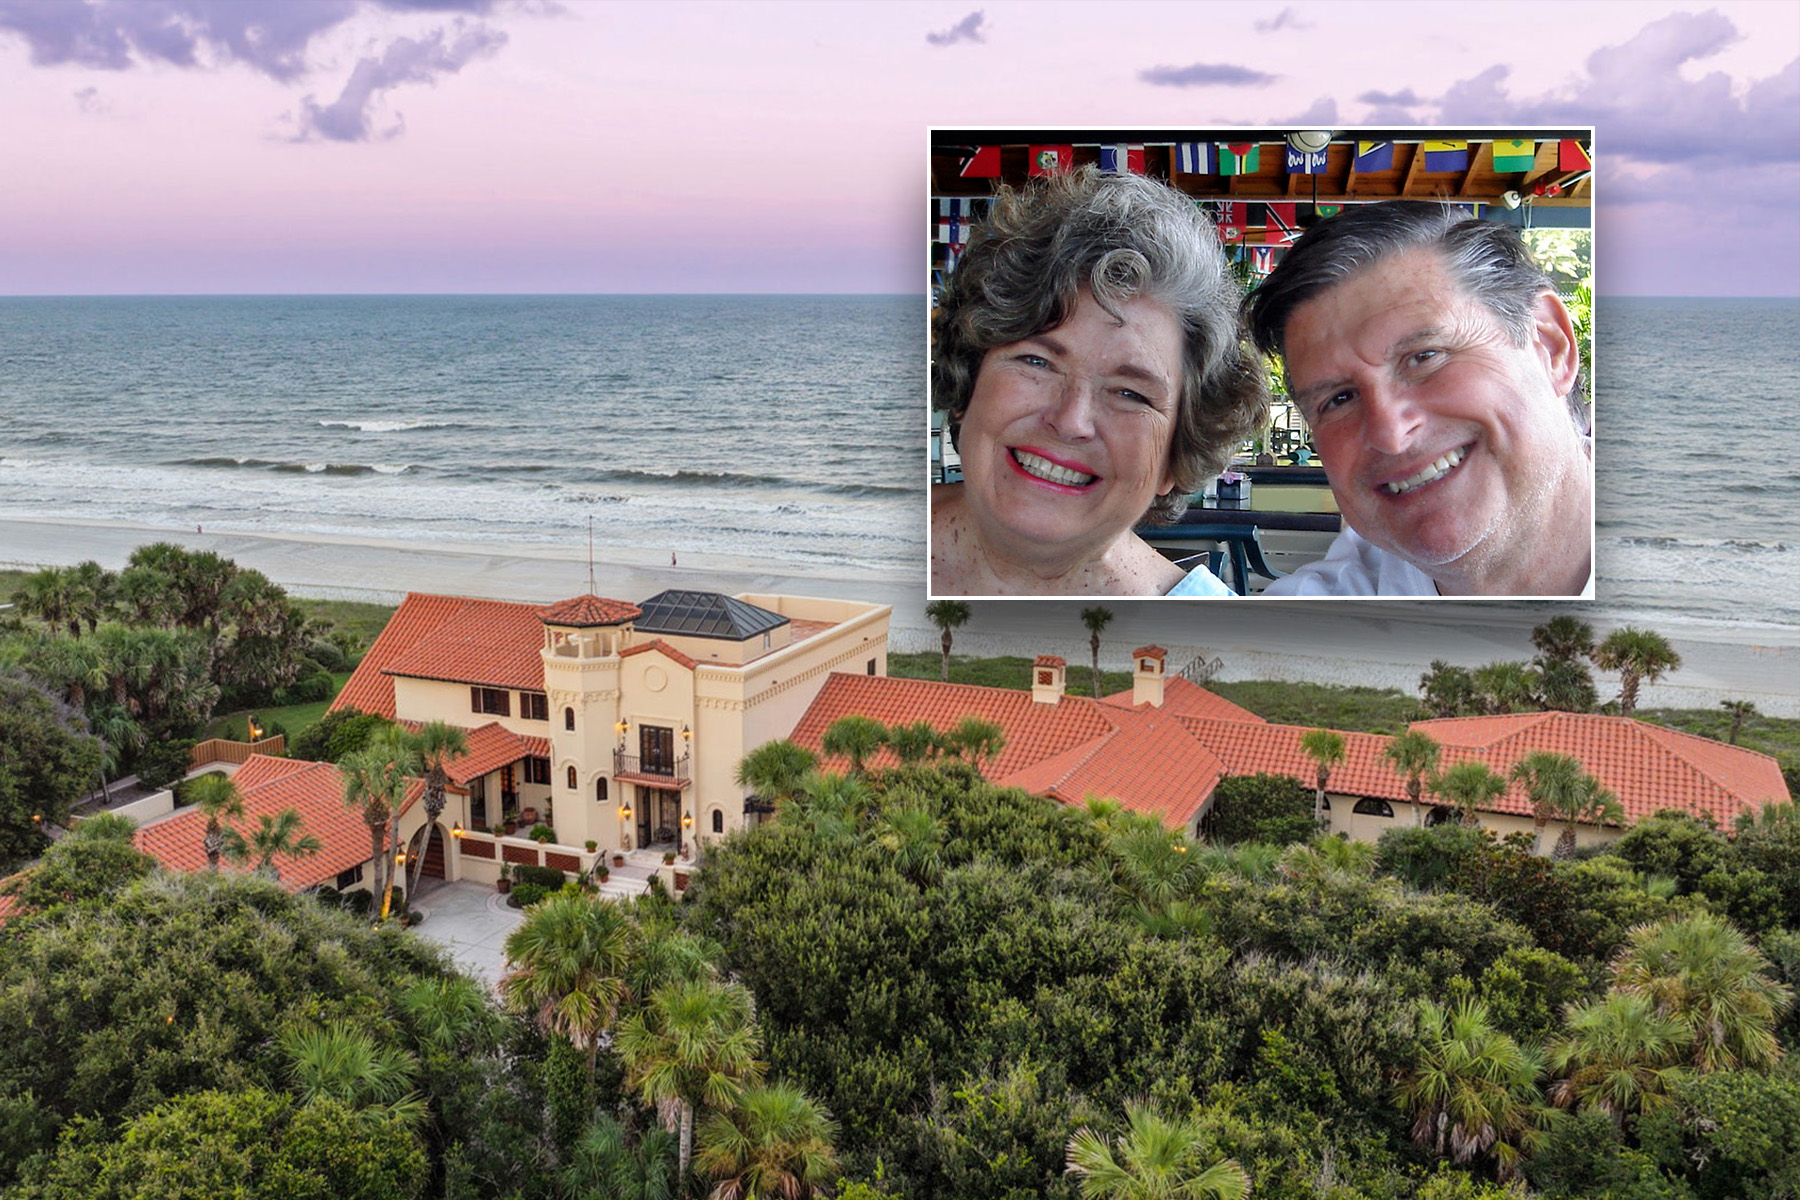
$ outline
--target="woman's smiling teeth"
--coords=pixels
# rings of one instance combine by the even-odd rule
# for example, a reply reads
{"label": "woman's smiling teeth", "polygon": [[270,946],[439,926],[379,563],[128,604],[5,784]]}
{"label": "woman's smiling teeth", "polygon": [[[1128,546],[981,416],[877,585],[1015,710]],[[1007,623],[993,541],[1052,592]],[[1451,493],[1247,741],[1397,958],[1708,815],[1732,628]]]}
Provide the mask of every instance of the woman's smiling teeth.
{"label": "woman's smiling teeth", "polygon": [[1463,461],[1467,452],[1467,447],[1462,447],[1449,452],[1414,475],[1400,481],[1386,483],[1380,486],[1390,494],[1403,494],[1443,476]]}
{"label": "woman's smiling teeth", "polygon": [[1067,486],[1081,487],[1092,483],[1098,476],[1086,474],[1061,466],[1035,454],[1016,449],[1011,451],[1013,459],[1028,474],[1047,481]]}

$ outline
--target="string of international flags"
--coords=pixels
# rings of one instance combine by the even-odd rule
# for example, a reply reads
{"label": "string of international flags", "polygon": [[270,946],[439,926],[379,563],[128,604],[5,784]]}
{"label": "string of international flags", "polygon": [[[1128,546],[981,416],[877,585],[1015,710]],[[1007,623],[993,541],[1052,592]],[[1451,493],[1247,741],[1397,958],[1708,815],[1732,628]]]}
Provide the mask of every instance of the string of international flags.
{"label": "string of international flags", "polygon": [[[1227,176],[1258,173],[1262,168],[1263,142],[1192,142],[1099,144],[1099,169],[1108,173],[1145,173],[1147,146],[1174,146],[1176,173]],[[1423,140],[1424,173],[1464,172],[1471,164],[1473,152],[1469,140]],[[1534,139],[1514,138],[1493,140],[1493,169],[1498,173],[1527,172],[1535,165],[1541,143]],[[1075,161],[1075,144],[1031,144],[1027,146],[1028,175],[1039,176],[1072,169]],[[1002,177],[1001,146],[969,146],[962,156],[959,177],[969,179],[996,179]],[[1358,140],[1352,165],[1355,173],[1375,173],[1394,169],[1394,141]],[[1283,144],[1286,174],[1322,174],[1328,171],[1328,149],[1306,150]],[[1576,139],[1556,140],[1557,170],[1565,172],[1592,169],[1587,149]]]}

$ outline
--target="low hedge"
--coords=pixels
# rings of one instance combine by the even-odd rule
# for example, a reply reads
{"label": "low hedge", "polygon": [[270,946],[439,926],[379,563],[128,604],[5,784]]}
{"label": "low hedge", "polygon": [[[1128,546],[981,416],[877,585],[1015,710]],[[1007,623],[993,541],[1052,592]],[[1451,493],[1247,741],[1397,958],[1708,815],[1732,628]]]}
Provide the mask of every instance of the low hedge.
{"label": "low hedge", "polygon": [[565,873],[558,869],[525,864],[514,867],[514,890],[524,886],[537,886],[548,892],[560,888],[566,879]]}

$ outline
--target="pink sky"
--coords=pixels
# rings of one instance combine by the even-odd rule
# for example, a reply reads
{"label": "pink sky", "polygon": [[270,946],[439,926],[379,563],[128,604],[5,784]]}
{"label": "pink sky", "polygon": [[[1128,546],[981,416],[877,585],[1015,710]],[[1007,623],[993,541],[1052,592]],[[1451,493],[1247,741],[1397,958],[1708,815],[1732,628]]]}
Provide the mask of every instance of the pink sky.
{"label": "pink sky", "polygon": [[[638,5],[537,0],[326,0],[225,5],[208,0],[0,0],[0,293],[581,292],[903,292],[920,290],[925,128],[931,125],[1087,126],[1432,124],[1594,124],[1600,165],[1597,249],[1602,292],[1644,295],[1793,295],[1800,290],[1800,6],[1792,3],[1447,5],[1294,3],[1045,5],[1014,3]],[[1156,72],[1214,82],[1159,85]]]}

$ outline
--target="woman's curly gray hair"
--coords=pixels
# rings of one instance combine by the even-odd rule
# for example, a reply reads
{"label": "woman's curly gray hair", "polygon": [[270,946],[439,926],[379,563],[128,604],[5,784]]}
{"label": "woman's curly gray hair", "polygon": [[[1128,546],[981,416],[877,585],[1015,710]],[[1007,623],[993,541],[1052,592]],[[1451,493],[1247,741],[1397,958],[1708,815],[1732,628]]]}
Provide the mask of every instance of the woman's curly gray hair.
{"label": "woman's curly gray hair", "polygon": [[933,322],[932,406],[949,411],[952,440],[958,436],[986,352],[1056,328],[1072,317],[1082,287],[1115,319],[1120,305],[1140,296],[1161,303],[1178,317],[1184,332],[1182,385],[1171,450],[1174,489],[1154,501],[1145,517],[1156,524],[1172,523],[1185,511],[1188,495],[1227,463],[1235,446],[1267,420],[1268,394],[1262,370],[1243,344],[1239,315],[1240,294],[1211,224],[1192,201],[1165,185],[1139,176],[1113,176],[1087,166],[1071,173],[1044,177],[1021,191],[1003,187],[949,280]]}

